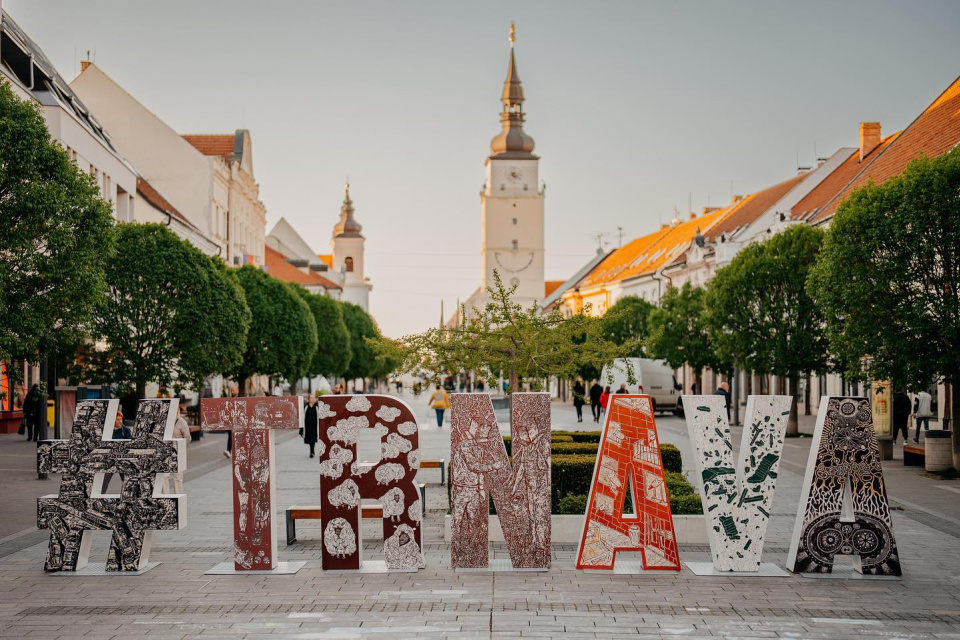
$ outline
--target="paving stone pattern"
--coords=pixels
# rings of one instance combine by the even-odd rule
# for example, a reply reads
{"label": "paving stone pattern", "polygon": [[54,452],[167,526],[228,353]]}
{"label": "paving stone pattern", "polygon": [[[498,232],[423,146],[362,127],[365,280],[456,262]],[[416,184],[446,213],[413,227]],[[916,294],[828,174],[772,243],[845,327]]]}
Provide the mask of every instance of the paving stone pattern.
{"label": "paving stone pattern", "polygon": [[[960,638],[960,482],[939,482],[895,460],[884,465],[904,572],[902,581],[838,580],[801,578],[699,578],[686,570],[674,575],[608,575],[574,570],[576,545],[554,545],[549,573],[456,573],[450,568],[449,546],[442,542],[442,526],[448,498],[435,469],[421,470],[418,479],[428,484],[424,536],[427,567],[417,573],[325,575],[320,568],[319,523],[298,522],[298,544],[279,548],[280,560],[308,562],[296,575],[206,576],[204,571],[232,557],[231,481],[229,467],[214,465],[205,475],[186,477],[191,516],[187,530],[156,533],[151,558],[163,564],[142,576],[54,577],[42,572],[47,540],[27,532],[0,540],[31,545],[0,547],[0,637],[55,638],[264,638],[282,635],[295,638],[485,638],[489,637],[644,638],[690,637],[695,638]],[[762,560],[784,565],[810,440],[788,438]],[[290,504],[316,502],[319,493],[317,464],[300,440],[291,437],[277,444],[277,517]],[[423,397],[407,399],[419,415],[423,459],[449,458],[449,425],[440,430],[431,425],[432,414]],[[658,416],[660,441],[677,444],[688,461],[691,453],[682,420]],[[364,523],[365,558],[381,559],[380,522]],[[571,407],[553,403],[554,429],[578,427]],[[372,437],[358,442],[360,459],[378,460],[380,443]],[[708,547],[680,546],[681,560],[710,561]],[[21,498],[4,494],[0,499],[0,520],[24,503]],[[106,554],[110,533],[97,533],[91,558]],[[507,558],[505,545],[491,545],[491,557]],[[497,412],[506,433],[506,412]],[[739,444],[739,428],[734,427],[733,442]],[[812,421],[806,418],[804,428],[812,432]]]}

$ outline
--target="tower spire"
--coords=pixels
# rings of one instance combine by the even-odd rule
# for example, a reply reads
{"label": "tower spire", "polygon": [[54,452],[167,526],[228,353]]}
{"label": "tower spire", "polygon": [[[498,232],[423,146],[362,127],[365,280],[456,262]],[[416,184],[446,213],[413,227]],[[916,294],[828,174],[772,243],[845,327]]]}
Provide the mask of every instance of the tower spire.
{"label": "tower spire", "polygon": [[534,147],[534,140],[523,131],[522,127],[525,117],[523,110],[524,95],[521,82],[518,74],[515,56],[516,29],[515,24],[511,21],[509,36],[510,51],[507,76],[505,80],[501,98],[503,106],[500,118],[503,128],[502,132],[491,141],[491,149],[494,156],[508,154],[512,157],[533,157],[531,153]]}

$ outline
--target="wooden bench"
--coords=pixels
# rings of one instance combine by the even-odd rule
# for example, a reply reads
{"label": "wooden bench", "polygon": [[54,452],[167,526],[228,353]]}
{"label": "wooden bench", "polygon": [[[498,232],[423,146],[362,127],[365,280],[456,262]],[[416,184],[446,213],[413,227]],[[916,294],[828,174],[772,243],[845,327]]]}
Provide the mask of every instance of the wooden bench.
{"label": "wooden bench", "polygon": [[420,469],[440,469],[440,485],[445,487],[446,479],[446,471],[445,473],[446,464],[445,459],[441,459],[437,460],[421,460],[420,465]]}
{"label": "wooden bench", "polygon": [[[286,534],[286,542],[288,546],[297,542],[296,529],[296,521],[305,519],[310,520],[321,520],[321,505],[295,505],[287,508],[285,512]],[[361,519],[382,519],[383,515],[382,507],[378,505],[361,505]],[[417,485],[420,492],[422,515],[425,515],[425,485],[421,483]]]}
{"label": "wooden bench", "polygon": [[903,456],[904,466],[925,466],[925,447],[917,444],[905,444],[903,450]]}

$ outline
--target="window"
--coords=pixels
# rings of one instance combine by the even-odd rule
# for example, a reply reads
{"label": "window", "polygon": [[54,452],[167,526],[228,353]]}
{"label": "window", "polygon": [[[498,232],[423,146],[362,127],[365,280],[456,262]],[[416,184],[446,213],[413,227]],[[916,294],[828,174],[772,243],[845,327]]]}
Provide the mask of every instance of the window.
{"label": "window", "polygon": [[512,250],[518,250],[518,240],[515,239],[511,241],[511,246]]}
{"label": "window", "polygon": [[512,223],[513,225],[517,225],[518,223],[518,218],[514,217],[513,219],[512,217]]}
{"label": "window", "polygon": [[347,272],[353,272],[354,270],[354,262],[352,257],[347,257],[345,260],[345,267]]}

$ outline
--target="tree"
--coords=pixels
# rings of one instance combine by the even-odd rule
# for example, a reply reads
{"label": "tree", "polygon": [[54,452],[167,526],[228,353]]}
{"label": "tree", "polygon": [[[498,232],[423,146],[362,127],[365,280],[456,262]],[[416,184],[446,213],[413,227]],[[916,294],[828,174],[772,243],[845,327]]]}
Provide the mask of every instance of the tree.
{"label": "tree", "polygon": [[[498,272],[494,271],[495,286],[486,289],[490,300],[483,309],[473,309],[473,314],[464,314],[468,319],[457,328],[433,328],[423,333],[404,337],[400,342],[404,371],[432,370],[439,376],[444,372],[473,371],[485,377],[495,378],[501,376],[508,378],[511,391],[516,390],[520,379],[530,381],[534,387],[547,377],[574,378],[582,367],[590,365],[600,368],[628,355],[638,347],[634,339],[619,345],[605,337],[601,319],[587,316],[589,309],[565,319],[558,309],[544,316],[535,304],[526,309],[511,300],[516,288],[505,289]],[[633,384],[633,371],[628,369],[628,377]]]}
{"label": "tree", "polygon": [[669,287],[660,300],[660,306],[650,310],[648,322],[649,337],[647,341],[647,348],[653,357],[664,360],[675,370],[687,365],[696,373],[697,387],[703,394],[701,372],[705,368],[724,373],[730,373],[733,367],[719,355],[709,335],[706,323],[706,291],[701,287],[694,287],[688,281],[681,288]]}
{"label": "tree", "polygon": [[6,80],[0,83],[0,246],[0,359],[22,358],[35,359],[42,352],[52,352],[79,342],[91,318],[95,305],[106,292],[105,265],[114,250],[111,205],[100,198],[94,178],[79,169],[62,148],[52,141],[39,107],[16,98]]}
{"label": "tree", "polygon": [[351,356],[350,334],[345,322],[341,303],[327,296],[312,293],[299,286],[294,289],[307,304],[313,316],[317,332],[318,347],[308,368],[308,375],[313,376],[318,375],[338,377],[347,370]]}
{"label": "tree", "polygon": [[653,304],[636,296],[623,296],[604,315],[602,321],[603,330],[606,338],[619,344],[625,343],[632,340],[636,346],[635,350],[630,353],[630,357],[645,357],[644,342],[649,335],[648,318],[651,310],[655,308]]}
{"label": "tree", "polygon": [[370,341],[378,339],[379,333],[370,315],[359,306],[348,302],[341,302],[344,320],[350,335],[351,357],[347,368],[343,375],[348,380],[371,377],[375,374],[377,367],[377,353]]}
{"label": "tree", "polygon": [[251,313],[251,322],[242,359],[229,373],[237,380],[241,394],[245,394],[247,378],[256,375],[263,375],[295,381],[307,374],[318,345],[316,324],[310,309],[293,287],[269,275],[261,269],[252,265],[246,265],[236,270],[236,275],[243,290]]}
{"label": "tree", "polygon": [[788,433],[797,434],[796,394],[801,373],[810,372],[822,373],[826,370],[828,359],[823,316],[807,292],[806,282],[823,242],[824,231],[799,223],[775,235],[765,241],[749,245],[741,250],[729,265],[718,270],[707,289],[706,304],[709,336],[721,357],[748,371],[769,373],[789,379],[793,397]]}
{"label": "tree", "polygon": [[[952,413],[955,420],[960,413],[960,402],[955,389],[960,380],[960,152],[955,148],[941,157],[915,159],[902,173],[878,186],[871,184],[856,190],[837,209],[816,266],[809,277],[808,290],[823,310],[830,347],[850,378],[862,379],[866,371],[873,380],[891,380],[898,386],[920,389],[943,379],[953,388]],[[960,438],[953,428],[953,465],[960,470]]]}
{"label": "tree", "polygon": [[217,261],[178,237],[164,225],[125,223],[116,226],[118,250],[106,264],[107,297],[98,305],[91,332],[106,348],[85,347],[90,379],[134,386],[138,397],[144,398],[146,383],[153,381],[168,385],[174,382],[187,386],[199,386],[205,378],[231,368],[239,362],[250,322],[250,313],[236,278]]}

